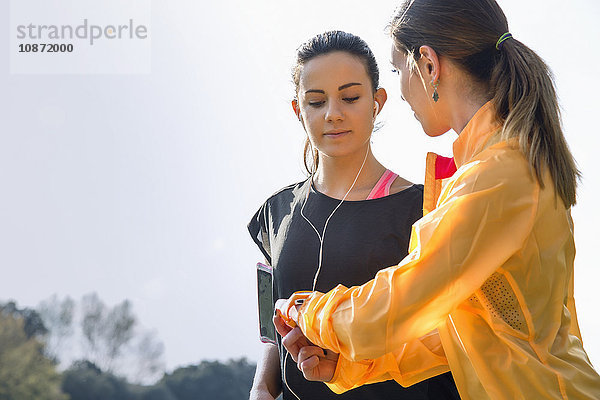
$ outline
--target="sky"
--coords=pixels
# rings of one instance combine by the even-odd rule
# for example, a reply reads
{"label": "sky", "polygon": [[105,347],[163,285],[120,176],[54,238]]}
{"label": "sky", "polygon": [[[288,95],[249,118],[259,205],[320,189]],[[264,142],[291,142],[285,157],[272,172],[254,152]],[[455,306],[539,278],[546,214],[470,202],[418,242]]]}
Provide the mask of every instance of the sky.
{"label": "sky", "polygon": [[[76,298],[93,291],[111,305],[129,298],[142,325],[163,340],[167,369],[199,362],[244,357],[256,361],[263,345],[258,340],[255,263],[263,258],[246,231],[246,224],[265,199],[280,188],[303,179],[301,155],[304,134],[289,105],[294,93],[290,75],[296,48],[307,39],[329,29],[342,29],[361,36],[373,49],[381,68],[381,85],[387,89],[389,99],[378,119],[383,125],[373,136],[374,153],[387,167],[413,182],[422,183],[426,151],[450,155],[454,132],[435,139],[427,138],[400,95],[398,77],[389,70],[390,41],[383,30],[399,0],[361,1],[226,0],[218,2],[138,0],[151,9],[149,29],[150,62],[130,73],[14,73],[11,66],[9,0],[0,3],[0,106],[0,300],[14,299],[22,306],[33,306],[54,294]],[[596,200],[600,195],[600,172],[594,155],[600,144],[595,114],[600,110],[600,85],[597,77],[600,4],[594,0],[500,0],[512,34],[544,58],[554,73],[563,115],[565,134],[582,173],[578,202],[572,211],[577,251],[575,266],[575,296],[584,344],[593,364],[600,367],[600,325],[595,294],[600,271],[594,250],[600,247],[597,231],[600,221]],[[38,57],[37,69],[50,68],[51,58]]]}

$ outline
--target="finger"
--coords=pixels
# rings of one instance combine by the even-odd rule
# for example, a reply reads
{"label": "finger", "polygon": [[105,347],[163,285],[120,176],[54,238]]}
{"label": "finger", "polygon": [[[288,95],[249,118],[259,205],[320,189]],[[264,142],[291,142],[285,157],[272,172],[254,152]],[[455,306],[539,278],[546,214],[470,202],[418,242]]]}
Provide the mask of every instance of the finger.
{"label": "finger", "polygon": [[314,356],[320,357],[324,357],[324,354],[323,349],[317,346],[305,346],[300,349],[298,353],[298,359],[297,363],[300,364]]}
{"label": "finger", "polygon": [[302,332],[297,326],[289,332],[282,340],[282,343],[287,350],[291,354],[294,361],[297,362],[297,355],[300,349],[305,346],[309,344]]}
{"label": "finger", "polygon": [[299,348],[306,346],[314,346],[314,344],[309,341],[304,335],[300,328],[296,327],[291,330],[286,336],[286,343],[291,346],[295,345]]}
{"label": "finger", "polygon": [[292,330],[284,321],[284,320],[277,314],[273,316],[273,324],[274,324],[277,331],[282,337],[284,337]]}
{"label": "finger", "polygon": [[278,299],[275,304],[275,309],[280,311],[283,313],[285,313],[286,312],[288,307],[287,308],[288,299]]}
{"label": "finger", "polygon": [[316,355],[314,355],[300,363],[298,363],[298,367],[302,372],[304,376],[308,379],[313,377],[315,373],[314,371],[317,366],[319,365],[320,361],[319,357]]}

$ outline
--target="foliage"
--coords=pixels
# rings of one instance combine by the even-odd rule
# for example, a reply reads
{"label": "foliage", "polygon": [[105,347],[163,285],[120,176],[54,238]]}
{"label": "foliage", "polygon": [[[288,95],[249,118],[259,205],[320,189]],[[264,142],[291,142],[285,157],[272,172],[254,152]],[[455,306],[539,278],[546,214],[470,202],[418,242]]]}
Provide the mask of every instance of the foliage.
{"label": "foliage", "polygon": [[93,360],[99,365],[109,372],[113,371],[115,361],[121,356],[124,347],[130,342],[134,335],[134,330],[137,320],[133,314],[130,301],[126,300],[110,309],[100,300],[96,293],[92,293],[83,297],[81,304],[83,312],[82,321],[82,331],[89,349],[88,358]]}
{"label": "foliage", "polygon": [[74,363],[64,374],[62,390],[70,395],[71,400],[201,400],[235,400],[248,398],[255,367],[244,359],[223,363],[216,361],[210,362],[204,361],[199,364],[176,369],[172,374],[165,374],[162,380],[153,386],[142,386],[129,384],[125,379],[117,377],[109,372],[104,372],[93,363],[85,360]]}
{"label": "foliage", "polygon": [[[60,391],[60,375],[56,372],[54,363],[43,355],[43,344],[36,339],[35,333],[44,331],[37,323],[26,325],[26,317],[31,318],[32,313],[24,313],[22,318],[15,318],[19,313],[7,313],[3,311],[0,315],[0,399],[21,400],[65,400],[69,398]],[[25,326],[29,326],[29,331],[25,332]],[[13,309],[17,310],[13,303]],[[5,305],[3,310],[7,310]]]}
{"label": "foliage", "polygon": [[[217,400],[247,399],[256,367],[245,359],[226,361],[203,361],[196,365],[178,368],[169,374],[164,374],[160,381],[150,386],[130,383],[126,380],[136,375],[130,372],[136,369],[146,374],[162,374],[162,363],[163,345],[155,339],[154,333],[137,330],[137,319],[128,300],[108,308],[95,293],[84,297],[79,305],[68,297],[61,301],[56,295],[41,303],[38,310],[19,309],[13,301],[0,306],[0,400],[200,400],[204,399]],[[60,375],[56,370],[55,362],[64,357],[64,350],[74,348],[75,338],[84,340],[85,346],[84,359],[75,362]],[[116,369],[117,361],[121,362],[122,370]],[[79,314],[79,332],[75,322]],[[46,343],[51,343],[52,349],[46,349]],[[49,354],[53,360],[44,355]]]}
{"label": "foliage", "polygon": [[163,354],[164,347],[153,332],[146,331],[140,328],[131,303],[127,300],[111,307],[106,305],[95,292],[83,296],[79,304],[68,297],[61,301],[56,295],[40,303],[38,310],[45,324],[49,329],[46,339],[48,355],[60,362],[65,367],[74,359],[82,359],[89,360],[101,370],[113,374],[126,376],[139,384],[155,382],[162,374],[164,370]]}
{"label": "foliage", "polygon": [[65,341],[71,337],[74,333],[73,324],[75,305],[74,300],[67,296],[63,301],[58,299],[57,295],[53,295],[48,299],[42,302],[38,305],[37,310],[44,324],[48,331],[46,335],[46,354],[54,360],[59,360]]}
{"label": "foliage", "polygon": [[36,310],[28,308],[19,309],[14,301],[10,301],[5,304],[0,305],[0,310],[3,314],[12,316],[12,317],[23,321],[23,329],[27,337],[28,338],[44,336],[48,331],[40,315]]}
{"label": "foliage", "polygon": [[[141,389],[139,395],[138,400],[178,400],[178,398],[173,395],[169,388],[162,384],[158,384],[150,387],[145,387]],[[199,399],[202,397],[198,396],[197,398]]]}
{"label": "foliage", "polygon": [[130,386],[125,379],[119,378],[109,373],[103,373],[96,365],[89,361],[85,360],[76,362],[67,370],[63,374],[62,390],[69,395],[71,400],[129,400],[133,397],[130,392]]}
{"label": "foliage", "polygon": [[165,374],[162,381],[170,390],[178,400],[193,400],[204,399],[219,400],[242,399],[248,398],[255,369],[253,364],[248,363],[246,359],[231,360],[226,363],[215,361],[203,361],[199,364],[176,369],[172,374]]}
{"label": "foliage", "polygon": [[63,375],[63,383],[62,388],[65,393],[69,394],[71,400],[178,400],[169,390],[166,386],[160,383],[152,386],[142,386],[130,384],[123,378],[118,377],[109,372],[104,372],[90,361],[85,360],[81,360],[74,363]]}

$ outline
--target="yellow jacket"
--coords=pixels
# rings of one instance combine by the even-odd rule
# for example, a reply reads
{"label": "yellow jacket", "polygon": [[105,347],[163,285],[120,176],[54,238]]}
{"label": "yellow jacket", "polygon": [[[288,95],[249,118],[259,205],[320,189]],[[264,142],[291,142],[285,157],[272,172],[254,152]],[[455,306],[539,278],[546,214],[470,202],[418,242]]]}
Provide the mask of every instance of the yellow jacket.
{"label": "yellow jacket", "polygon": [[414,224],[409,255],[398,265],[381,270],[374,279],[361,286],[349,288],[340,285],[328,293],[313,293],[300,309],[299,325],[310,341],[341,354],[331,387],[337,394],[367,383],[393,379],[405,387],[451,369],[462,399],[600,399],[600,379],[584,351],[578,327],[573,296],[573,263],[575,253],[570,212],[555,193],[550,176],[546,172],[542,189],[531,173],[529,164],[515,143],[499,140],[500,124],[496,121],[493,106],[488,102],[473,117],[454,144],[453,150],[457,171],[441,188],[436,207]]}

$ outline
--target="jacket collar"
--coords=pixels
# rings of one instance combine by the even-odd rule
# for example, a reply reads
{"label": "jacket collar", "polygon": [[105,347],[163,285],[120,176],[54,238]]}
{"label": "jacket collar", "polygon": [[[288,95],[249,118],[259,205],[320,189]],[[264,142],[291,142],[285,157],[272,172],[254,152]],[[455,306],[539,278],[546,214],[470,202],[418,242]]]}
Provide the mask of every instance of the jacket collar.
{"label": "jacket collar", "polygon": [[467,124],[453,144],[453,153],[456,166],[459,168],[469,161],[484,149],[492,137],[501,129],[502,125],[497,119],[495,108],[489,100],[479,109]]}

